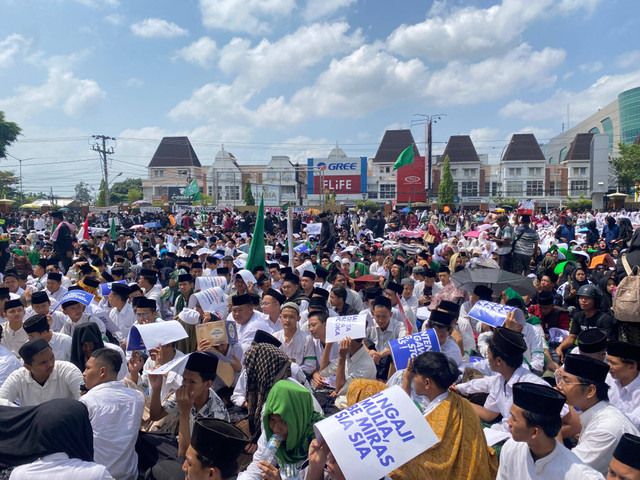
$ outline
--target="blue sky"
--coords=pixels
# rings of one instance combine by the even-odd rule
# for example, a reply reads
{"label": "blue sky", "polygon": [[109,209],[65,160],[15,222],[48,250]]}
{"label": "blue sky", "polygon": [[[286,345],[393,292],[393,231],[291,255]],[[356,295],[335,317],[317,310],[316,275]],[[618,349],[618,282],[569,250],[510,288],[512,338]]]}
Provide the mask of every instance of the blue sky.
{"label": "blue sky", "polygon": [[[24,134],[8,153],[23,160],[24,190],[70,194],[81,179],[97,187],[101,175],[97,153],[90,151],[90,134],[104,134],[117,137],[110,175],[123,172],[122,177],[146,176],[146,167],[160,139],[166,135],[188,135],[203,165],[209,166],[222,143],[243,163],[267,163],[272,155],[288,155],[295,161],[327,154],[336,141],[352,156],[373,156],[385,128],[408,128],[415,113],[448,115],[434,127],[434,152],[441,151],[450,134],[471,134],[478,151],[497,158],[513,132],[534,132],[541,143],[560,132],[570,103],[571,126],[615,99],[620,91],[640,85],[640,24],[637,0],[509,0],[497,1],[271,0],[0,0],[0,110],[22,127]],[[14,169],[19,163],[11,157],[1,162],[0,169]],[[412,127],[417,142],[424,142],[424,127]]]}

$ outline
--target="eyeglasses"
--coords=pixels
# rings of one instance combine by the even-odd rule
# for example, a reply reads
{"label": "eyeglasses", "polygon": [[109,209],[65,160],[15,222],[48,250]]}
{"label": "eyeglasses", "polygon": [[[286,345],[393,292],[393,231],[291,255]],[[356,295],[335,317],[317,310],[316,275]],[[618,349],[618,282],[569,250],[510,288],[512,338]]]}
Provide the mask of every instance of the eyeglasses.
{"label": "eyeglasses", "polygon": [[151,314],[149,313],[136,313],[135,316],[139,318],[143,318],[146,319],[151,317]]}
{"label": "eyeglasses", "polygon": [[556,381],[556,385],[558,386],[562,385],[566,386],[575,385],[587,385],[587,383],[583,382],[567,382],[565,378],[567,378],[561,374],[555,372],[554,376]]}

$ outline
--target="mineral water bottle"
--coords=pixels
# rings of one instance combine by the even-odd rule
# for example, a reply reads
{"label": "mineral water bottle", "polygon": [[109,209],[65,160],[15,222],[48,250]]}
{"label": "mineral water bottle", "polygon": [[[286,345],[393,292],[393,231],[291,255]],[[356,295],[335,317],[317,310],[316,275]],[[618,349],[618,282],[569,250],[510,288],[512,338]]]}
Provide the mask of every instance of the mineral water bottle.
{"label": "mineral water bottle", "polygon": [[262,454],[261,460],[265,461],[275,466],[276,452],[280,446],[281,440],[277,434],[273,434],[269,440]]}

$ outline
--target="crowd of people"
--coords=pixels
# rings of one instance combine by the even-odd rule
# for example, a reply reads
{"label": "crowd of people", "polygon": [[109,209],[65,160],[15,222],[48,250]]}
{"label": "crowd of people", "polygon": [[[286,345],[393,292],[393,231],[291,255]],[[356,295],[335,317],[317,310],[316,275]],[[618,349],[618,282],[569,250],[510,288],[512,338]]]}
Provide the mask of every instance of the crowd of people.
{"label": "crowd of people", "polygon": [[[388,474],[390,479],[640,479],[640,243],[640,212],[580,212],[456,211],[439,211],[312,213],[297,209],[289,222],[282,212],[269,211],[263,216],[231,210],[91,214],[87,220],[71,212],[5,215],[0,246],[0,479],[237,479],[345,479],[342,468],[329,444],[316,436],[315,424],[390,387],[401,388],[428,422],[439,441]],[[399,339],[431,332],[437,337],[434,347],[415,353],[406,368],[396,368],[393,346]],[[329,318],[351,316],[366,324],[364,337],[329,341]],[[476,313],[487,305],[503,305],[508,313],[497,325]],[[264,257],[252,255],[254,241],[264,244]]]}

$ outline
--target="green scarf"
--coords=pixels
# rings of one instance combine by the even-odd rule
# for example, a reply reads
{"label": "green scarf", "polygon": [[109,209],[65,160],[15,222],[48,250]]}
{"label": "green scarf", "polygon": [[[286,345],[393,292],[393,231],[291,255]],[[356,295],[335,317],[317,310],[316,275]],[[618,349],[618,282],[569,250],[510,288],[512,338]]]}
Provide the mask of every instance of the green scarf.
{"label": "green scarf", "polygon": [[161,299],[165,302],[172,298],[172,294],[174,299],[178,297],[177,296],[179,291],[178,284],[178,279],[179,275],[186,274],[186,270],[182,269],[178,269],[170,273],[169,276],[170,280],[173,279],[176,286],[174,287],[168,287],[162,294]]}
{"label": "green scarf", "polygon": [[270,438],[273,433],[269,426],[269,415],[274,414],[280,415],[287,425],[288,433],[285,442],[281,444],[276,453],[279,463],[293,465],[307,459],[310,441],[315,437],[313,425],[323,418],[319,413],[315,412],[311,395],[307,389],[296,383],[288,380],[279,380],[272,388],[268,395],[263,414],[263,426],[266,438]]}
{"label": "green scarf", "polygon": [[524,301],[521,295],[516,292],[510,287],[509,287],[504,292],[508,300],[510,300],[514,298],[516,298],[520,300],[524,303]]}
{"label": "green scarf", "polygon": [[356,262],[353,266],[350,272],[350,276],[355,279],[356,277],[356,271],[358,271],[360,275],[359,276],[367,275],[370,273],[368,268],[364,263],[360,262]]}
{"label": "green scarf", "polygon": [[[180,294],[177,298],[175,307],[174,318],[177,318],[178,314],[185,308],[185,298],[183,294]],[[194,289],[191,289],[191,291],[189,297],[194,293]]]}

